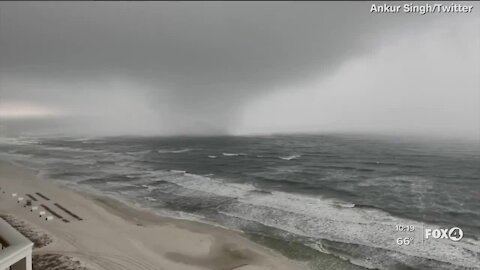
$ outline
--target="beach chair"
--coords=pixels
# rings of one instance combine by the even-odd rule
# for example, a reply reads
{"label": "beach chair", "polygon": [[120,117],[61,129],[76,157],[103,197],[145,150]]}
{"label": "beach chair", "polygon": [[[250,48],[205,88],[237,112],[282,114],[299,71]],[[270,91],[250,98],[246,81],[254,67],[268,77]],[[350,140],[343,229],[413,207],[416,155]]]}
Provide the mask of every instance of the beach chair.
{"label": "beach chair", "polygon": [[23,197],[18,197],[17,202],[17,203],[21,203],[24,199]]}
{"label": "beach chair", "polygon": [[39,214],[40,218],[41,217],[47,213],[44,211],[40,211]]}
{"label": "beach chair", "polygon": [[18,194],[16,193],[12,193],[11,196],[13,197],[17,197]]}
{"label": "beach chair", "polygon": [[38,210],[38,206],[32,206],[30,210],[32,212]]}
{"label": "beach chair", "polygon": [[55,218],[52,216],[48,216],[44,219],[47,221],[53,220]]}

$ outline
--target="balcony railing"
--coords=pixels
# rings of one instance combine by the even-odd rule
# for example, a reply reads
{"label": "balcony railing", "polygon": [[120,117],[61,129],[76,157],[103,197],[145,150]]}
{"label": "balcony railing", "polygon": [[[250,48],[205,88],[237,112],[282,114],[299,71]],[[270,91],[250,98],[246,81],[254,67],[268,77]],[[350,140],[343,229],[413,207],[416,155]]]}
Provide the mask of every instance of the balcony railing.
{"label": "balcony railing", "polygon": [[32,268],[31,256],[32,254],[33,243],[12,227],[5,221],[0,218],[0,244],[1,248],[0,253],[0,270],[31,270]]}

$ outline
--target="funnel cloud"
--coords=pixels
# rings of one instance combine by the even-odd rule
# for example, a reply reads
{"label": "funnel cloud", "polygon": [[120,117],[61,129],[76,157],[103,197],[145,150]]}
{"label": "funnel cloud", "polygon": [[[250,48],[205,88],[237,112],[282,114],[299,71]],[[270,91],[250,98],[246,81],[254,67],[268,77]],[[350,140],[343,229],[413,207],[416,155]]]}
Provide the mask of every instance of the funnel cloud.
{"label": "funnel cloud", "polygon": [[436,135],[474,138],[480,136],[480,66],[479,5],[475,2],[471,13],[433,14],[392,14],[370,13],[371,3],[333,2],[94,2],[1,2],[0,7],[0,121],[1,132],[84,135],[179,135],[351,132]]}

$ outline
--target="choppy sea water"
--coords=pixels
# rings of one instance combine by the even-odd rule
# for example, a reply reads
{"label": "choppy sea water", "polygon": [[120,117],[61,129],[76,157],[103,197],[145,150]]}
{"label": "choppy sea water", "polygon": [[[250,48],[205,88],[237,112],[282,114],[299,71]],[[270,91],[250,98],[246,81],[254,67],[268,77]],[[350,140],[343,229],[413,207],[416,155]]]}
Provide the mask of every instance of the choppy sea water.
{"label": "choppy sea water", "polygon": [[[480,269],[480,146],[477,142],[431,141],[393,138],[339,135],[335,136],[197,137],[39,138],[4,138],[0,140],[0,158],[11,160],[39,171],[42,176],[73,186],[127,199],[166,215],[215,223],[233,229],[245,231],[252,239],[308,264],[313,269],[359,269],[363,267],[383,269]],[[462,228],[466,237],[456,243],[446,239],[423,239],[424,228],[449,228],[455,226]],[[415,232],[402,232],[396,230],[396,225],[414,225]],[[407,245],[398,245],[397,238],[407,238],[414,242]]]}

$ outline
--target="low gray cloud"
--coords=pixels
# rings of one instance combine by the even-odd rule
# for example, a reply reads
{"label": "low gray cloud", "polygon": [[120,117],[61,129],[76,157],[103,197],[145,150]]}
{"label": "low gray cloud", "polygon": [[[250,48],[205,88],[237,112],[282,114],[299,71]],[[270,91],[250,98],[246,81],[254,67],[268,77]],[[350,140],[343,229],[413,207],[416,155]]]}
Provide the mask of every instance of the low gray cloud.
{"label": "low gray cloud", "polygon": [[209,2],[62,2],[1,2],[0,7],[0,65],[1,95],[3,102],[21,101],[39,104],[66,112],[70,120],[69,130],[116,134],[127,133],[227,133],[236,127],[239,116],[249,103],[285,86],[330,76],[351,59],[375,54],[393,34],[415,32],[417,28],[434,27],[441,17],[399,14],[369,14],[370,3],[290,2],[235,2],[231,3]]}

